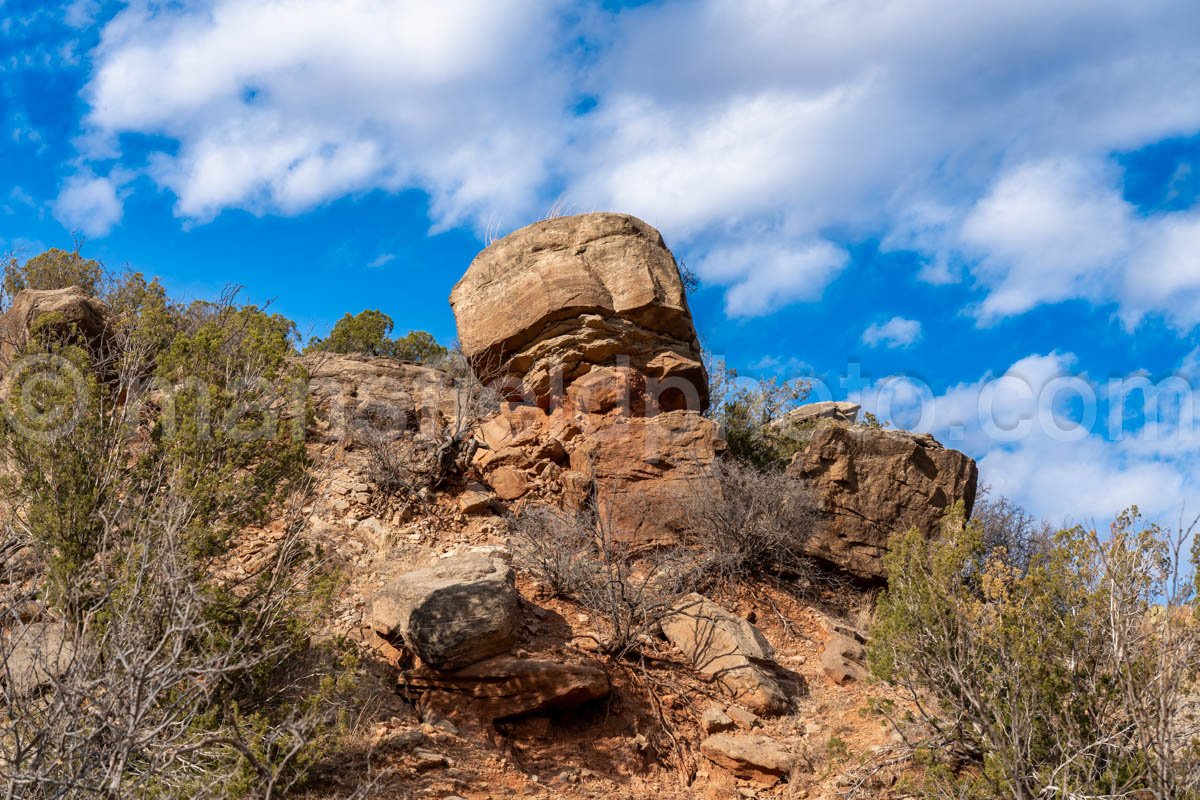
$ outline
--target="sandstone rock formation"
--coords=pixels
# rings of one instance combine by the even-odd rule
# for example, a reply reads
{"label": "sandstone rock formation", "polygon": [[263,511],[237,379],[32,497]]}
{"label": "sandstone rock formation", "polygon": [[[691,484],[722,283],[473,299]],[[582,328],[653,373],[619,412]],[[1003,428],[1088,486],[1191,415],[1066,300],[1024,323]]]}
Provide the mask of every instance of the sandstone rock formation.
{"label": "sandstone rock formation", "polygon": [[807,552],[864,579],[886,578],[882,561],[890,535],[915,527],[931,536],[937,533],[944,512],[960,500],[969,514],[975,499],[978,472],[975,462],[961,452],[945,448],[930,435],[835,424],[815,429],[806,447],[795,456],[787,471],[807,485],[820,518],[808,538]]}
{"label": "sandstone rock formation", "polygon": [[665,618],[661,624],[663,633],[672,644],[682,652],[698,672],[713,677],[740,705],[762,714],[778,714],[787,710],[789,704],[787,694],[769,672],[775,658],[771,646],[753,624],[732,614],[717,604],[696,593],[683,599],[677,612]]}
{"label": "sandstone rock formation", "polygon": [[341,441],[350,430],[358,426],[366,426],[379,433],[386,434],[407,430],[430,430],[455,414],[455,393],[449,375],[433,367],[402,363],[390,358],[324,353],[314,353],[303,356],[303,363],[309,374],[309,392],[315,412],[314,430],[310,434],[314,440]]}
{"label": "sandstone rock formation", "polygon": [[[481,252],[452,291],[451,301],[464,354],[485,369],[523,383],[527,396],[546,408],[571,383],[596,365],[612,365],[619,358],[649,379],[692,388],[700,411],[707,403],[707,382],[678,267],[658,232],[640,220],[623,214],[599,213],[545,220],[516,231]],[[667,401],[675,409],[682,398],[672,393]]]}
{"label": "sandstone rock formation", "polygon": [[512,403],[478,429],[474,468],[501,499],[512,502],[539,496],[579,510],[592,498],[616,537],[647,542],[673,541],[685,526],[683,497],[713,489],[713,464],[723,445],[715,424],[699,414],[708,401],[707,381],[677,265],[656,230],[630,216],[614,214],[591,214],[541,222],[512,234],[481,253],[450,296],[464,349],[485,382],[496,373],[506,381],[505,396],[523,396],[514,388],[524,385],[526,403]]}
{"label": "sandstone rock formation", "polygon": [[65,634],[64,625],[56,622],[34,622],[6,632],[2,650],[7,656],[0,666],[0,679],[7,684],[8,692],[17,697],[30,695],[53,686],[54,682],[66,673],[75,657],[75,648]]}
{"label": "sandstone rock formation", "polygon": [[40,324],[51,325],[55,331],[65,333],[74,330],[93,346],[102,339],[110,312],[103,302],[89,296],[79,286],[54,290],[23,290],[16,295],[10,308],[0,318],[0,361],[8,360],[25,345],[29,332]]}
{"label": "sandstone rock formation", "polygon": [[419,695],[421,704],[444,712],[462,707],[465,701],[471,711],[489,720],[494,720],[574,706],[604,697],[609,691],[609,681],[603,669],[596,664],[570,659],[521,658],[510,656],[496,656],[450,673],[440,673],[429,670],[413,670],[402,676],[402,688],[406,693]]}
{"label": "sandstone rock formation", "polygon": [[515,588],[513,571],[503,559],[471,554],[442,559],[432,566],[401,575],[367,602],[367,619],[370,625],[386,638],[400,637],[423,663],[437,670],[454,670],[505,652],[515,643],[519,618],[520,598]]}
{"label": "sandstone rock formation", "polygon": [[708,737],[701,742],[700,750],[708,759],[739,777],[750,780],[761,785],[770,786],[789,776],[798,763],[798,757],[778,742],[764,735],[720,733]]}

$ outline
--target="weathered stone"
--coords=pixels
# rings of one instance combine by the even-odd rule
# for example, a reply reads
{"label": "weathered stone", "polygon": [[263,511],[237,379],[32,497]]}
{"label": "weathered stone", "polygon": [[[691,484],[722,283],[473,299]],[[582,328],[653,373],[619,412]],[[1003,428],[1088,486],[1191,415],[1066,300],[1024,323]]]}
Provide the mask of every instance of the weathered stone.
{"label": "weathered stone", "polygon": [[487,479],[489,483],[501,499],[508,500],[518,499],[529,491],[529,481],[523,472],[515,467],[505,465],[499,467],[491,472]]}
{"label": "weathered stone", "polygon": [[546,405],[550,397],[597,365],[611,365],[621,358],[640,373],[659,381],[685,381],[694,388],[702,411],[707,402],[707,382],[678,267],[658,232],[642,221],[623,214],[597,213],[541,221],[508,235],[479,254],[452,292],[450,300],[464,353],[485,369],[518,379],[531,397]]}
{"label": "weathered stone", "polygon": [[916,527],[929,536],[936,534],[947,508],[960,501],[968,514],[974,504],[978,472],[974,461],[962,453],[942,447],[931,435],[832,424],[816,429],[806,447],[795,456],[787,471],[810,489],[819,518],[805,541],[809,553],[861,578],[874,579],[886,577],[882,562],[890,535]]}
{"label": "weathered stone", "polygon": [[822,420],[829,420],[849,424],[854,424],[862,407],[858,404],[846,401],[826,401],[822,402],[809,403],[796,407],[777,419],[772,421],[772,425],[779,427],[802,426],[812,424]]}
{"label": "weathered stone", "polygon": [[760,717],[752,712],[739,706],[731,706],[726,709],[726,713],[739,729],[750,730],[756,727],[762,727],[762,721]]}
{"label": "weathered stone", "polygon": [[676,612],[664,619],[661,625],[664,635],[683,653],[698,672],[713,677],[738,703],[760,714],[779,714],[787,710],[789,703],[786,693],[770,673],[775,663],[771,646],[756,627],[749,622],[732,614],[717,604],[697,594],[683,598]]}
{"label": "weathered stone", "polygon": [[23,290],[14,297],[11,307],[0,317],[0,362],[6,361],[23,348],[30,331],[45,326],[63,336],[73,331],[83,337],[88,344],[94,346],[102,340],[111,313],[103,302],[86,294],[79,286],[54,290]]}
{"label": "weathered stone", "polygon": [[573,706],[604,697],[609,691],[609,682],[604,670],[597,665],[580,661],[560,661],[543,658],[524,658],[498,656],[450,673],[438,673],[428,670],[413,670],[403,676],[400,687],[407,693],[421,695],[421,702],[427,706],[453,708],[468,700],[470,710],[489,719],[500,719]]}
{"label": "weathered stone", "polygon": [[367,602],[367,622],[385,637],[399,637],[427,665],[438,670],[454,670],[507,651],[514,644],[519,620],[519,600],[511,567],[503,560],[482,555],[456,555],[439,561],[432,566],[401,575]]}
{"label": "weathered stone", "polygon": [[720,733],[704,739],[700,746],[701,752],[710,760],[740,777],[763,785],[770,786],[789,776],[798,763],[796,755],[771,738],[763,735]]}
{"label": "weathered stone", "polygon": [[66,636],[63,624],[56,622],[36,622],[19,627],[6,633],[3,649],[8,656],[0,666],[0,679],[6,682],[11,693],[16,696],[27,696],[50,687],[67,672],[75,658],[75,647]]}
{"label": "weathered stone", "polygon": [[674,542],[690,523],[687,500],[697,494],[716,492],[715,462],[724,447],[717,425],[711,420],[691,412],[677,411],[646,417],[586,417],[583,435],[570,454],[572,470],[592,476],[597,508],[618,538],[647,543]]}
{"label": "weathered stone", "polygon": [[497,497],[483,485],[478,483],[470,483],[458,497],[458,503],[460,511],[465,514],[483,514],[491,511]]}
{"label": "weathered stone", "polygon": [[330,442],[343,441],[350,431],[365,429],[375,435],[392,436],[407,430],[432,431],[454,417],[456,404],[455,391],[450,376],[437,368],[403,363],[390,358],[326,353],[309,353],[301,360],[309,374],[309,392],[315,412],[314,435]]}
{"label": "weathered stone", "polygon": [[849,682],[865,680],[869,674],[866,664],[866,649],[855,637],[834,630],[829,637],[821,654],[821,662],[823,670],[828,678],[837,685],[843,685]]}
{"label": "weathered stone", "polygon": [[737,725],[732,718],[719,706],[709,706],[702,715],[701,726],[706,734],[713,734],[726,732],[734,729]]}

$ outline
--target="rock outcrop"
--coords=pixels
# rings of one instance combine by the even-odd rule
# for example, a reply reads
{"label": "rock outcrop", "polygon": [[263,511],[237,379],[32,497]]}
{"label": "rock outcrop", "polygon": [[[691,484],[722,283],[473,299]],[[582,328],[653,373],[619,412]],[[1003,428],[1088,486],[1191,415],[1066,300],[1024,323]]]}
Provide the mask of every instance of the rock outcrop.
{"label": "rock outcrop", "polygon": [[470,711],[488,720],[495,720],[575,706],[607,696],[610,685],[604,670],[596,664],[570,659],[521,658],[510,656],[497,656],[450,673],[440,673],[429,670],[416,670],[406,673],[401,680],[401,689],[411,695],[417,695],[422,705],[443,712],[461,709],[465,702]]}
{"label": "rock outcrop", "polygon": [[350,430],[364,426],[379,434],[387,435],[407,430],[422,430],[429,432],[455,414],[455,394],[451,379],[445,372],[432,367],[402,363],[390,358],[324,353],[312,353],[304,356],[302,361],[309,374],[309,394],[315,411],[314,430],[310,432],[311,439],[328,442],[342,441]]}
{"label": "rock outcrop", "polygon": [[683,497],[714,490],[714,463],[723,446],[715,423],[700,414],[708,402],[708,385],[677,265],[656,230],[631,216],[612,214],[591,214],[536,223],[494,244],[478,256],[450,296],[464,349],[483,381],[502,384],[504,396],[516,399],[478,429],[474,468],[500,499],[511,502],[540,497],[578,510],[592,499],[617,538],[642,542],[672,542],[686,525]]}
{"label": "rock outcrop", "polygon": [[8,691],[15,697],[27,696],[49,688],[68,671],[75,657],[75,648],[65,634],[64,625],[56,622],[33,622],[5,633],[1,649],[5,657],[0,666],[0,680],[7,684]]}
{"label": "rock outcrop", "polygon": [[809,553],[863,579],[886,578],[882,560],[890,535],[916,527],[930,536],[937,533],[946,509],[961,501],[968,515],[974,503],[978,476],[975,461],[960,452],[944,448],[932,436],[833,423],[815,429],[805,448],[797,453],[788,469],[790,475],[804,482],[820,515],[805,545]]}
{"label": "rock outcrop", "polygon": [[861,641],[855,636],[835,630],[830,636],[821,653],[821,665],[826,676],[836,685],[844,685],[850,682],[865,680],[869,674],[866,649]]}
{"label": "rock outcrop", "polygon": [[401,575],[367,602],[367,619],[372,628],[388,639],[400,638],[423,663],[436,670],[446,671],[455,670],[505,652],[515,643],[519,621],[520,601],[510,566],[503,559],[471,554],[442,559],[432,566]]}
{"label": "rock outcrop", "polygon": [[598,213],[540,221],[513,233],[480,252],[450,295],[464,354],[492,376],[510,378],[509,392],[549,407],[568,385],[596,366],[624,362],[671,393],[665,400],[674,408],[683,407],[677,392],[690,387],[699,411],[707,404],[707,381],[678,266],[659,233],[641,220],[624,214]]}
{"label": "rock outcrop", "polygon": [[109,318],[109,310],[103,302],[88,295],[79,286],[53,290],[23,290],[16,295],[11,306],[0,318],[0,362],[6,361],[23,348],[31,331],[42,326],[48,326],[56,332],[64,334],[73,332],[85,338],[89,345],[94,346],[102,340]]}
{"label": "rock outcrop", "polygon": [[761,632],[751,623],[734,615],[719,605],[697,594],[682,599],[677,612],[665,618],[661,624],[662,632],[672,644],[683,653],[697,672],[711,677],[739,703],[749,709],[762,714],[778,714],[786,711],[789,705],[787,694],[771,674],[774,658],[773,650]]}

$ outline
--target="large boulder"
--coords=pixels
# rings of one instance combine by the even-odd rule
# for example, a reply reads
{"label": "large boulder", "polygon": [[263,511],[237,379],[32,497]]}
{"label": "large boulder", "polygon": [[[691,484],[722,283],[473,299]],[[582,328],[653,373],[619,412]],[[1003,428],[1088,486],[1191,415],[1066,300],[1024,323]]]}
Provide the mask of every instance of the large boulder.
{"label": "large boulder", "polygon": [[484,250],[450,295],[461,343],[483,381],[503,381],[503,395],[513,401],[478,429],[474,469],[502,500],[524,502],[536,498],[577,510],[593,500],[616,538],[650,543],[675,540],[685,524],[682,499],[697,492],[716,492],[714,464],[723,444],[715,423],[700,414],[709,401],[707,381],[678,266],[656,230],[636,218],[618,214],[593,214],[544,221],[520,230]]}
{"label": "large boulder", "polygon": [[520,616],[520,602],[511,568],[502,558],[471,554],[441,559],[433,566],[402,574],[368,601],[367,622],[386,639],[401,639],[423,663],[436,670],[455,670],[505,652],[515,643]]}
{"label": "large boulder", "polygon": [[95,346],[102,341],[111,313],[103,302],[90,296],[79,286],[53,290],[23,290],[16,295],[11,306],[0,318],[0,362],[6,361],[23,348],[31,331],[37,328],[47,327],[59,334],[76,334],[82,336],[90,346]]}
{"label": "large boulder", "polygon": [[832,423],[814,429],[806,446],[793,459],[787,472],[808,486],[819,517],[807,537],[807,552],[863,579],[886,578],[882,560],[890,535],[916,527],[929,536],[935,535],[948,508],[961,501],[969,516],[976,496],[978,471],[974,460],[960,452],[945,448],[930,435]]}
{"label": "large boulder", "polygon": [[428,670],[411,670],[401,677],[401,687],[407,694],[416,696],[425,706],[442,710],[461,708],[465,698],[470,711],[491,720],[506,718],[575,706],[607,696],[610,686],[606,673],[600,666],[577,659],[521,658],[509,656],[498,656],[449,673],[439,673]]}
{"label": "large boulder", "polygon": [[546,407],[560,397],[565,387],[595,366],[625,363],[653,380],[690,388],[691,399],[672,392],[669,403],[691,402],[695,411],[707,405],[707,382],[679,268],[656,229],[628,214],[596,213],[541,221],[512,233],[481,252],[454,288],[450,297],[464,354],[492,376],[510,378],[510,394],[521,384],[526,398]]}
{"label": "large boulder", "polygon": [[712,678],[741,705],[761,714],[780,714],[787,710],[789,705],[787,694],[773,676],[774,654],[769,642],[753,624],[734,615],[719,605],[696,593],[685,598],[674,613],[666,617],[661,623],[662,632],[674,646],[681,651],[697,671]]}

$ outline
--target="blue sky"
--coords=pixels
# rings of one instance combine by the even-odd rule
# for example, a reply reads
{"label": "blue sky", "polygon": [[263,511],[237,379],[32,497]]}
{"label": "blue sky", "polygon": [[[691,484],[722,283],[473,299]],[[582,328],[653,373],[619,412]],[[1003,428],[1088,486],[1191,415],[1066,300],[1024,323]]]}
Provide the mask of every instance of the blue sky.
{"label": "blue sky", "polygon": [[[485,241],[547,215],[604,209],[633,212],[655,225],[702,282],[693,308],[704,345],[747,374],[820,377],[836,397],[853,396],[978,457],[986,481],[1055,520],[1102,518],[1133,501],[1164,519],[1200,509],[1200,452],[1171,378],[1200,376],[1196,331],[1200,312],[1200,6],[1185,0],[1024,2],[933,0],[712,0],[624,3],[553,0],[337,0],[146,2],[0,0],[3,139],[0,148],[0,250],[27,256],[86,234],[86,254],[159,276],[179,295],[205,298],[232,282],[296,320],[305,334],[322,334],[343,313],[378,307],[409,328],[454,338],[447,292]],[[1112,378],[1150,382],[1111,425]],[[998,435],[978,413],[983,396],[990,414],[1033,423],[1028,436]],[[1088,404],[1064,377],[1092,386],[1097,420],[1068,435],[1060,430],[1088,420]],[[1147,396],[1167,411],[1157,427],[1136,406]],[[1066,388],[1039,404],[1046,384]]]}

